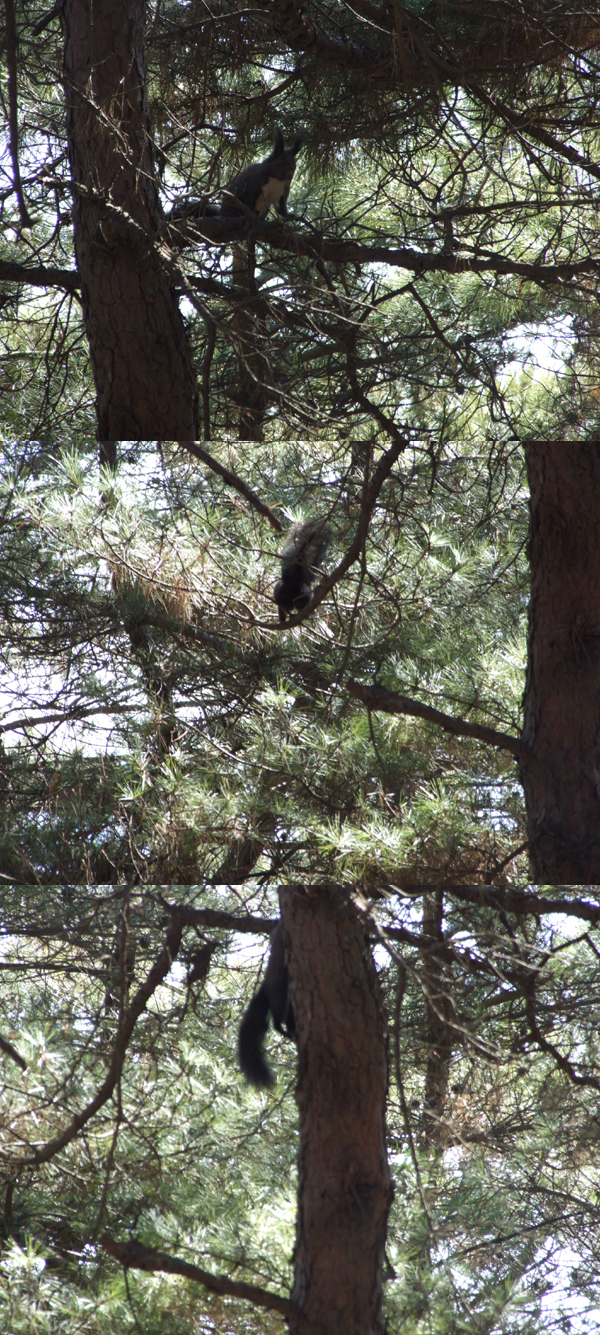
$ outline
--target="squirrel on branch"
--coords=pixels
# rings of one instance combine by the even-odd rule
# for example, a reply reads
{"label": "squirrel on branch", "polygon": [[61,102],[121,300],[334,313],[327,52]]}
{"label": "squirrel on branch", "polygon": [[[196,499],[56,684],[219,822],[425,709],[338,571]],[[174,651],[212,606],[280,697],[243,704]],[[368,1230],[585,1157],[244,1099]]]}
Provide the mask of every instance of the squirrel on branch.
{"label": "squirrel on branch", "polygon": [[304,131],[298,134],[290,148],[286,150],[282,131],[278,128],[275,132],[274,148],[267,158],[246,168],[227,183],[222,192],[222,201],[220,205],[213,204],[205,198],[186,200],[175,204],[169,215],[171,222],[200,217],[239,217],[248,210],[264,219],[272,205],[282,217],[287,217],[287,199],[296,166],[296,156],[305,141]]}

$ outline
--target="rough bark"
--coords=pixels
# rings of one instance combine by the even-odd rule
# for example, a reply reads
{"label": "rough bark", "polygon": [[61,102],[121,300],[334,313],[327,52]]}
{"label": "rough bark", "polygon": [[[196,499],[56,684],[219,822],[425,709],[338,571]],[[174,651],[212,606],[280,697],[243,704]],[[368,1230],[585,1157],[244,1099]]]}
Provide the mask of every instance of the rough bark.
{"label": "rough bark", "polygon": [[154,240],[161,213],[153,167],[145,84],[144,30],[145,0],[65,0],[63,19],[65,41],[64,66],[68,134],[74,193],[75,251],[80,275],[84,320],[89,343],[97,396],[98,434],[99,440],[196,438],[198,434],[197,387],[183,320]]}
{"label": "rough bark", "polygon": [[311,1335],[379,1335],[383,1328],[381,1305],[386,1223],[392,1192],[386,1153],[385,1112],[388,1073],[386,1028],[375,969],[361,919],[347,894],[339,887],[318,886],[305,891],[292,886],[282,891],[281,900],[291,985],[298,1035],[299,1065],[297,1099],[300,1112],[299,1193],[293,1298],[299,1314],[290,1321],[291,1335],[310,1330]]}
{"label": "rough bark", "polygon": [[523,739],[531,754],[520,765],[527,806],[532,874],[537,882],[548,884],[600,884],[600,443],[530,443],[525,449],[531,494],[530,538],[531,594],[529,625],[529,649]]}

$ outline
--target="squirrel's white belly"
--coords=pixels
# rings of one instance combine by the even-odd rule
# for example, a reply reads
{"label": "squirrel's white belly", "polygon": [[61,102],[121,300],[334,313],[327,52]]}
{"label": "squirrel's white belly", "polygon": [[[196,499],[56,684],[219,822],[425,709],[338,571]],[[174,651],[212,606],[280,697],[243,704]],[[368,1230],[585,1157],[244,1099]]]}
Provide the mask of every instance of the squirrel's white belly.
{"label": "squirrel's white belly", "polygon": [[271,206],[276,208],[285,192],[286,188],[287,182],[272,176],[263,187],[256,201],[256,211],[261,215],[266,214]]}

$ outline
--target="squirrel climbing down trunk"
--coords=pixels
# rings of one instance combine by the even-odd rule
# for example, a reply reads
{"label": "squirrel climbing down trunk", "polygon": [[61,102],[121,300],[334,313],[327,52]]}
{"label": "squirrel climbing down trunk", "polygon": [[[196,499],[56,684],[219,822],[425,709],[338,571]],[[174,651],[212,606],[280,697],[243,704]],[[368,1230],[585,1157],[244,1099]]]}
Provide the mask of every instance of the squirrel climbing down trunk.
{"label": "squirrel climbing down trunk", "polygon": [[289,1038],[295,1038],[295,1019],[289,991],[289,977],[285,958],[282,922],[278,922],[271,934],[271,948],[269,958],[262,983],[245,1012],[240,1025],[238,1041],[238,1056],[240,1068],[248,1081],[257,1087],[270,1088],[275,1082],[273,1074],[266,1061],[263,1050],[263,1040],[268,1030],[269,1012],[272,1016],[274,1027]]}

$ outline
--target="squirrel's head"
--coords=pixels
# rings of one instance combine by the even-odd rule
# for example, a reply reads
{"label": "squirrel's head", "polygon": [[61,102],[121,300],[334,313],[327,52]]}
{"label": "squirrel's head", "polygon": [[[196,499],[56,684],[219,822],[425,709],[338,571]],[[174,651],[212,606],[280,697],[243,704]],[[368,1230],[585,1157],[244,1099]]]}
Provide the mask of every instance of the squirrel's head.
{"label": "squirrel's head", "polygon": [[291,177],[295,171],[296,163],[296,156],[306,140],[306,135],[303,130],[297,134],[292,145],[289,149],[285,149],[283,131],[278,127],[275,132],[274,146],[271,159],[277,158],[277,174],[281,175],[281,179]]}

